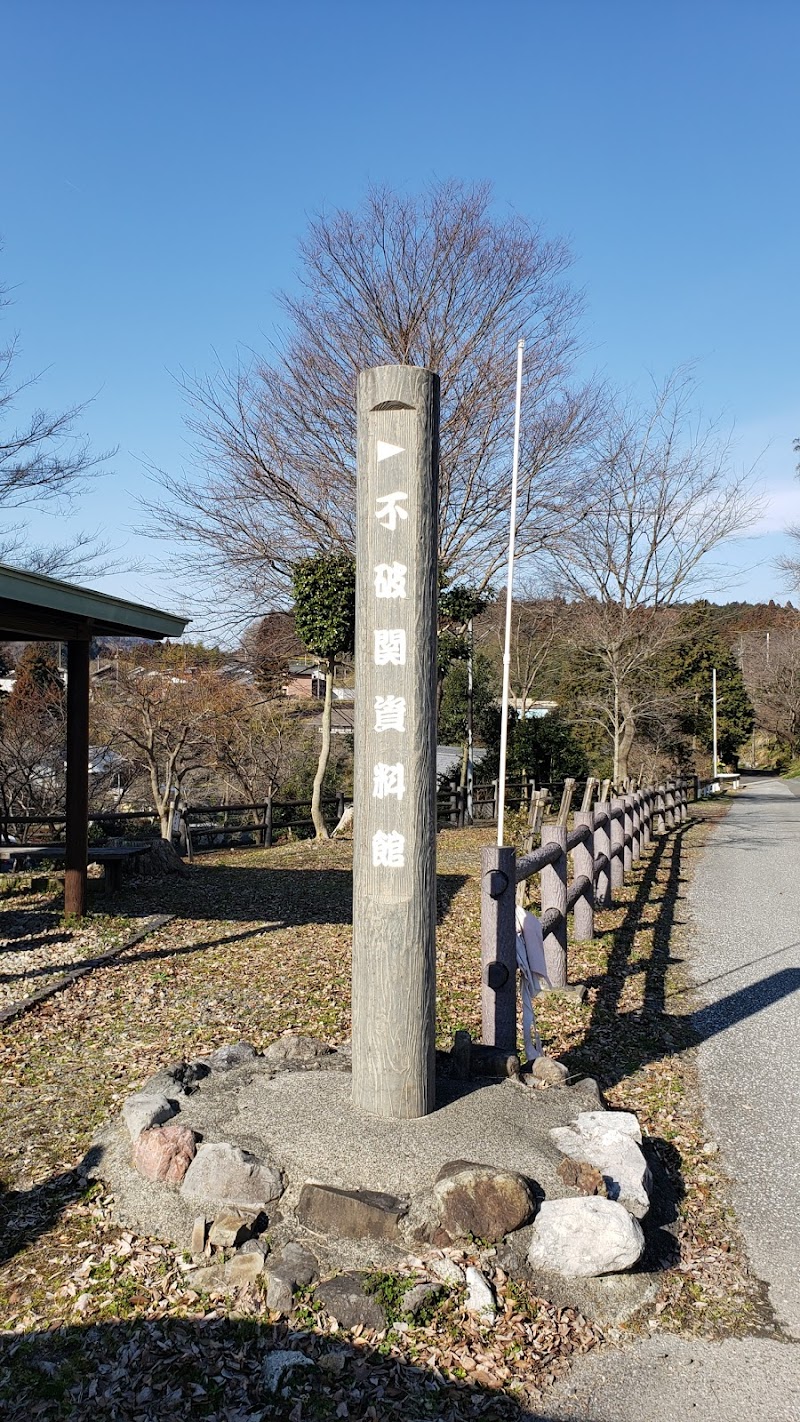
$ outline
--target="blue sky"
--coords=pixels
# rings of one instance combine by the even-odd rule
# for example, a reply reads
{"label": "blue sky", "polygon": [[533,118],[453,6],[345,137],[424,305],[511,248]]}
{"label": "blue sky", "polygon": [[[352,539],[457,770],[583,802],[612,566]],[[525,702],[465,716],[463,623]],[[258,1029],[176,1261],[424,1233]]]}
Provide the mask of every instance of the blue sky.
{"label": "blue sky", "polygon": [[[730,550],[739,576],[729,595],[785,599],[788,591],[771,563],[784,544],[780,529],[800,512],[791,441],[800,434],[797,55],[800,50],[800,5],[698,0],[647,5],[629,0],[431,0],[390,7],[359,0],[282,5],[234,0],[138,0],[137,5],[9,0],[2,17],[3,83],[0,93],[0,277],[15,288],[11,322],[21,333],[21,370],[43,370],[36,400],[53,408],[95,396],[83,424],[97,447],[120,446],[112,470],[72,526],[102,523],[127,557],[163,555],[133,533],[146,462],[174,469],[188,461],[175,373],[233,364],[238,344],[262,349],[279,335],[274,293],[295,283],[297,238],[319,208],[355,205],[371,180],[414,191],[433,178],[493,181],[498,211],[518,210],[568,239],[575,255],[572,281],[586,293],[583,364],[624,385],[696,360],[704,411],[735,424],[741,464],[756,459],[769,504],[756,532]],[[131,596],[180,607],[182,594],[169,577],[143,570],[110,581]],[[38,531],[63,535],[64,522],[50,519]]]}

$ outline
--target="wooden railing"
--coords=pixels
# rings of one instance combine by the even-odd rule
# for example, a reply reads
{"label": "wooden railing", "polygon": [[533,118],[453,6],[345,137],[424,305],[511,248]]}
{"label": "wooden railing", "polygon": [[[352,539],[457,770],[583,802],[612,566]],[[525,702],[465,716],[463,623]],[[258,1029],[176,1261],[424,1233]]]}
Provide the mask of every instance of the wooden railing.
{"label": "wooden railing", "polygon": [[[181,849],[191,861],[198,850],[253,845],[271,848],[280,832],[313,827],[309,800],[279,801],[269,799],[258,804],[202,805],[187,806],[181,813],[178,828]],[[334,796],[322,797],[321,808],[332,812],[337,823],[345,810],[345,794],[340,791]],[[296,811],[308,809],[308,814],[298,815]]]}
{"label": "wooden railing", "polygon": [[517,967],[516,930],[517,887],[536,874],[540,875],[540,917],[549,981],[554,988],[567,986],[567,915],[573,914],[573,940],[578,941],[593,939],[595,910],[612,907],[615,895],[653,837],[668,832],[687,818],[690,792],[696,799],[697,784],[685,777],[592,803],[589,787],[570,831],[561,812],[556,823],[541,824],[541,844],[518,858],[515,848],[491,846],[481,850],[481,962],[483,1043],[508,1051],[516,1051],[517,1029],[516,971]]}
{"label": "wooden railing", "polygon": [[[270,846],[287,831],[311,831],[310,800],[281,801],[270,798],[256,803],[188,805],[175,814],[173,837],[182,853],[190,859],[198,852],[226,847]],[[566,826],[573,798],[582,794],[582,814],[599,793],[596,816],[609,793],[610,782],[567,780],[551,786],[538,787],[527,777],[506,784],[506,810],[527,812],[530,842],[525,848],[532,850],[545,812],[558,801],[557,825]],[[11,843],[12,836],[24,844],[62,840],[67,819],[63,813],[29,815],[0,812],[0,843]],[[158,833],[159,816],[152,810],[90,812],[89,823],[101,827],[109,838],[124,838],[130,825]],[[453,780],[437,792],[437,823],[439,828],[464,828],[470,824],[466,791]],[[497,822],[498,788],[497,780],[473,786],[472,823],[487,826]],[[690,780],[695,800],[714,794],[716,789],[739,789],[739,776],[723,774],[715,780]],[[322,808],[331,828],[341,817],[348,797],[340,791],[323,798]]]}

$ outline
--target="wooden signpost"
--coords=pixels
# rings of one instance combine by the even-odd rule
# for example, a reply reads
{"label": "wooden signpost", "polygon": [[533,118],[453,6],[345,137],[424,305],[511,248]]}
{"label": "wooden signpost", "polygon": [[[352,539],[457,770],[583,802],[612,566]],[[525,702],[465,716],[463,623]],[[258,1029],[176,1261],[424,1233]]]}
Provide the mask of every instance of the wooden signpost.
{"label": "wooden signpost", "polygon": [[358,388],[358,457],[353,979],[353,1101],[360,1110],[391,1119],[415,1118],[434,1109],[435,955],[436,714],[437,509],[439,379],[429,370],[406,366],[383,366],[360,373]]}

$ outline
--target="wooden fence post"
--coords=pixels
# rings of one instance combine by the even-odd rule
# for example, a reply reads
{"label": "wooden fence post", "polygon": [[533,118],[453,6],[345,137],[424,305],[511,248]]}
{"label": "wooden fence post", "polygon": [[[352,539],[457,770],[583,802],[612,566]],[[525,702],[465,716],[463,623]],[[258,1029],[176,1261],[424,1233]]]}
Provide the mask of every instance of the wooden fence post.
{"label": "wooden fence post", "polygon": [[490,846],[481,849],[481,977],[482,1043],[510,1052],[516,1052],[516,853],[514,848]]}
{"label": "wooden fence post", "polygon": [[581,811],[588,811],[592,806],[592,800],[596,790],[598,789],[600,783],[597,778],[591,776],[587,778],[582,802],[580,807]]}
{"label": "wooden fence post", "polygon": [[194,849],[191,830],[191,808],[185,805],[183,815],[183,820],[186,836],[186,853],[189,864],[194,861]]}
{"label": "wooden fence post", "polygon": [[592,809],[575,812],[575,827],[586,826],[589,832],[587,839],[576,845],[573,851],[573,864],[575,881],[585,877],[588,885],[575,901],[574,908],[573,935],[576,941],[586,941],[594,938],[594,857],[593,848],[594,814]]}
{"label": "wooden fence post", "polygon": [[652,787],[647,786],[643,792],[642,801],[642,850],[649,848],[651,841],[651,823],[653,796]]}
{"label": "wooden fence post", "polygon": [[610,803],[611,824],[610,829],[611,857],[610,872],[612,896],[615,890],[620,889],[624,883],[624,801],[622,797],[613,797]]}
{"label": "wooden fence post", "polygon": [[632,821],[631,858],[634,863],[640,858],[641,852],[641,796],[640,791],[636,790],[631,797],[632,803],[631,809]]}
{"label": "wooden fence post", "polygon": [[576,783],[575,778],[569,777],[565,779],[561,802],[556,822],[558,825],[566,827],[567,824]]}
{"label": "wooden fence post", "polygon": [[610,860],[611,852],[610,827],[610,808],[608,800],[599,800],[595,808],[594,835],[594,859],[597,869],[595,881],[595,903],[598,909],[607,909],[612,905]]}
{"label": "wooden fence post", "polygon": [[451,779],[449,782],[450,791],[449,800],[449,815],[450,823],[457,826],[458,824],[458,784],[456,780]]}
{"label": "wooden fence post", "polygon": [[627,878],[630,873],[633,861],[632,846],[633,822],[633,797],[629,794],[623,797],[623,811],[624,815],[623,822],[624,833],[623,846],[623,864],[624,874]]}
{"label": "wooden fence post", "polygon": [[665,823],[667,831],[675,827],[675,781],[671,779],[666,783],[665,806]]}
{"label": "wooden fence post", "polygon": [[665,814],[666,788],[663,782],[657,788],[656,792],[655,811],[655,832],[662,835],[665,831]]}
{"label": "wooden fence post", "polygon": [[492,818],[493,822],[497,823],[499,816],[499,783],[497,779],[492,780],[492,805],[493,809]]}
{"label": "wooden fence post", "polygon": [[542,868],[540,879],[541,899],[541,916],[544,952],[548,970],[548,977],[552,987],[565,987],[567,982],[566,958],[567,946],[567,859],[566,848],[567,832],[564,826],[556,824],[547,824],[542,826],[541,839],[542,845],[553,842],[560,846],[561,852],[554,864]]}

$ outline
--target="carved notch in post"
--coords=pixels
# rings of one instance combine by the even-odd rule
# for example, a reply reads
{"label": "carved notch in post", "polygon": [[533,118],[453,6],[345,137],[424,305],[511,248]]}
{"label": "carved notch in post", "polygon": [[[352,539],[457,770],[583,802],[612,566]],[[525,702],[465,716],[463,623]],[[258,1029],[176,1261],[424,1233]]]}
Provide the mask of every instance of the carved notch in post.
{"label": "carved notch in post", "polygon": [[514,848],[491,846],[481,849],[481,973],[482,1043],[512,1053],[516,1051],[516,854]]}
{"label": "carved notch in post", "polygon": [[607,909],[612,905],[611,882],[611,848],[610,825],[610,806],[608,800],[600,800],[596,804],[594,822],[594,860],[596,868],[595,891],[595,903],[598,909]]}
{"label": "carved notch in post", "polygon": [[392,1120],[427,1115],[435,1106],[435,838],[436,828],[435,727],[437,575],[437,503],[439,379],[433,372],[409,366],[385,366],[362,372],[358,384],[358,456],[356,666],[353,978],[353,1101],[361,1110]]}
{"label": "carved notch in post", "polygon": [[564,987],[567,983],[567,829],[554,823],[542,826],[541,841],[543,845],[553,842],[558,844],[561,851],[555,862],[542,868],[540,880],[543,945],[549,980],[553,987]]}
{"label": "carved notch in post", "polygon": [[612,896],[614,891],[622,888],[624,884],[624,797],[613,797],[610,803],[610,835],[611,857],[610,873]]}

